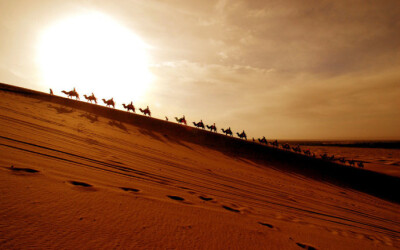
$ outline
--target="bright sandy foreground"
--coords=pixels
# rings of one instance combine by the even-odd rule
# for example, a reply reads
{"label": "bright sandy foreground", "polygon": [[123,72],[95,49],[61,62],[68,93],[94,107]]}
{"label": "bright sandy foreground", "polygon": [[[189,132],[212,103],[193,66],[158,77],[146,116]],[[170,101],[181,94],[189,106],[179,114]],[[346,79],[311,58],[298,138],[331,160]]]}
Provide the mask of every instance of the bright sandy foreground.
{"label": "bright sandy foreground", "polygon": [[[61,104],[6,91],[0,91],[0,249],[29,248],[57,248],[126,249],[130,248],[153,249],[298,249],[312,247],[319,249],[390,249],[400,247],[400,205],[369,194],[288,170],[276,160],[262,164],[245,157],[190,141],[177,125],[176,131],[167,132],[156,128],[161,121],[153,123],[150,119],[146,120],[152,127],[119,121],[117,115],[113,119]],[[187,133],[197,133],[191,127]]]}

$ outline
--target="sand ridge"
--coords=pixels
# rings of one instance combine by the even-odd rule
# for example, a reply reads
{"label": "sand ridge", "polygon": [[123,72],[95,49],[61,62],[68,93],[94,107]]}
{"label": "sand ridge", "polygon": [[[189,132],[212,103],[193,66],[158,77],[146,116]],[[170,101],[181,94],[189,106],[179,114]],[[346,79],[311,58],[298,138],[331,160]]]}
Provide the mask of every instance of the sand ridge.
{"label": "sand ridge", "polygon": [[[42,96],[19,91],[0,91],[0,196],[0,248],[48,247],[53,248],[119,248],[238,249],[351,249],[356,245],[364,249],[389,249],[399,246],[400,231],[399,204],[395,202],[396,196],[382,194],[393,182],[376,193],[358,186],[342,185],[345,181],[323,175],[331,172],[315,170],[318,166],[301,156],[280,152],[275,149],[259,149],[257,144],[249,146],[239,139],[226,141],[225,137],[147,117],[134,115],[127,116],[123,111],[99,109],[93,105],[54,97]],[[348,176],[353,177],[361,171],[355,170]],[[339,170],[332,175],[343,173]]]}

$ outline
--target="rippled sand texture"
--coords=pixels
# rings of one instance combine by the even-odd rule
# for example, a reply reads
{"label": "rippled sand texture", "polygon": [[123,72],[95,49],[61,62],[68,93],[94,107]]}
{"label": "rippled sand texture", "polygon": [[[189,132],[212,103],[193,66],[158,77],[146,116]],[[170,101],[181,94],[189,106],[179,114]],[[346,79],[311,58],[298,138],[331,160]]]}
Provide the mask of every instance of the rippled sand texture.
{"label": "rippled sand texture", "polygon": [[[111,110],[107,117],[80,109],[79,106],[64,105],[13,92],[0,91],[0,249],[28,248],[147,249],[359,249],[392,249],[400,246],[400,229],[399,204],[317,178],[288,170],[280,159],[272,159],[262,164],[250,158],[212,147],[215,138],[202,133],[209,146],[191,142],[188,134],[198,133],[191,128],[186,130],[171,124],[166,131],[154,120],[132,116],[132,123],[122,121]],[[290,164],[296,167],[296,161],[291,160]],[[227,139],[227,146],[235,141]]]}

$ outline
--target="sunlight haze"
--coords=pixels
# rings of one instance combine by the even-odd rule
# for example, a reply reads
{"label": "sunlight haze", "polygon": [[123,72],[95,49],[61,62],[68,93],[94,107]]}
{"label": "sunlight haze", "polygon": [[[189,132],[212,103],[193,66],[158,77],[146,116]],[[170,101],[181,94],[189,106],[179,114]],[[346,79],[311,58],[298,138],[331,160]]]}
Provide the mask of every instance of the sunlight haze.
{"label": "sunlight haze", "polygon": [[121,26],[110,18],[99,13],[94,12],[75,16],[57,22],[43,32],[38,44],[38,63],[41,70],[44,85],[58,91],[65,89],[69,90],[75,87],[84,93],[94,92],[98,95],[113,97],[122,101],[139,100],[148,88],[151,81],[151,74],[148,68],[148,61],[145,44],[129,30]]}

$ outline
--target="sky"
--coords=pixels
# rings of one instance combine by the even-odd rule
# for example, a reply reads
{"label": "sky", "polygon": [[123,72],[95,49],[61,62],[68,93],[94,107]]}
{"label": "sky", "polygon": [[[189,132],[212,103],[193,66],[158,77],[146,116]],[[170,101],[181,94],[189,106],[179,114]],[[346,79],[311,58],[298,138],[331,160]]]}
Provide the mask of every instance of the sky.
{"label": "sky", "polygon": [[400,139],[400,4],[399,0],[371,1],[366,0],[332,1],[293,1],[289,0],[237,1],[197,1],[175,0],[168,1],[116,0],[80,1],[40,0],[0,0],[0,82],[47,92],[51,88],[60,96],[61,90],[76,87],[80,94],[93,92],[100,98],[114,97],[118,107],[131,100],[137,107],[149,105],[155,117],[160,119],[186,116],[188,122],[203,120],[207,124],[216,123],[218,129],[230,126],[235,133],[245,130],[248,136],[256,138],[264,136],[271,139],[335,139],[339,140],[352,139]]}

